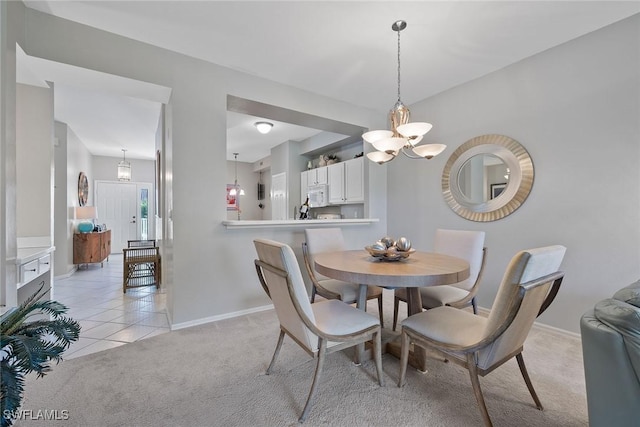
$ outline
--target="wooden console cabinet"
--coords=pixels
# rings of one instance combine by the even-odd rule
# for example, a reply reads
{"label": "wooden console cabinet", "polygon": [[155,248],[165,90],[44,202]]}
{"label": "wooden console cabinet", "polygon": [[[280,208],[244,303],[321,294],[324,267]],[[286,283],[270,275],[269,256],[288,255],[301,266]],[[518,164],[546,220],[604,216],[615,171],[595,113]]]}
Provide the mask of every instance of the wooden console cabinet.
{"label": "wooden console cabinet", "polygon": [[73,263],[78,264],[101,263],[102,267],[105,259],[107,259],[111,251],[111,230],[107,230],[102,232],[80,233],[74,234],[73,245]]}

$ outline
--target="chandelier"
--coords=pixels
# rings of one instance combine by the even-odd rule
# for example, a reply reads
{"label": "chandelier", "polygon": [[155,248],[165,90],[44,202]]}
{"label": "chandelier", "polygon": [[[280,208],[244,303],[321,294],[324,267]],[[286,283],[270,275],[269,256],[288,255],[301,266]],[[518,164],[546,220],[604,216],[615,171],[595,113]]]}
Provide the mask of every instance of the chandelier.
{"label": "chandelier", "polygon": [[123,152],[123,160],[118,163],[117,170],[117,176],[119,181],[131,181],[131,166],[130,162],[126,161],[126,149],[121,149]]}
{"label": "chandelier", "polygon": [[363,140],[373,145],[376,150],[367,154],[368,159],[381,165],[392,160],[401,152],[406,156],[413,159],[419,159],[423,158],[430,159],[439,154],[447,147],[442,144],[427,144],[416,146],[433,126],[429,123],[423,122],[410,122],[410,110],[401,102],[400,89],[400,32],[407,27],[406,21],[400,20],[392,23],[392,29],[398,33],[397,52],[397,65],[398,100],[389,113],[391,130],[374,130],[362,134]]}

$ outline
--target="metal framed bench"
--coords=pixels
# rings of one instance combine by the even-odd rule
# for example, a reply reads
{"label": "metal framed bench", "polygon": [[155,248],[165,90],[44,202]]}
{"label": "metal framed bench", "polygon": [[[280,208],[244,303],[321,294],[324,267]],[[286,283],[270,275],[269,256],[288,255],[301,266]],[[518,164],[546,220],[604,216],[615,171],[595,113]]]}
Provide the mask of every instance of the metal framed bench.
{"label": "metal framed bench", "polygon": [[123,260],[124,264],[123,273],[123,294],[127,289],[147,286],[155,286],[159,289],[160,281],[160,255],[158,246],[132,247],[123,249]]}

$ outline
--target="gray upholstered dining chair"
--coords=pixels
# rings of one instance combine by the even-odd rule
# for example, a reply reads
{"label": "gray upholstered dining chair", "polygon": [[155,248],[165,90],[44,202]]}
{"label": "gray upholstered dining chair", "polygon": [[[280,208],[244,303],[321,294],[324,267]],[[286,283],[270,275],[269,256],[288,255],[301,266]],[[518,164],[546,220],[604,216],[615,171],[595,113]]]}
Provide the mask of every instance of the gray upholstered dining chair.
{"label": "gray upholstered dining chair", "polygon": [[318,360],[311,388],[304,408],[298,422],[303,422],[307,417],[312,406],[325,360],[327,354],[357,345],[372,340],[373,351],[378,379],[380,386],[384,385],[381,356],[381,327],[378,319],[356,308],[336,300],[325,300],[310,304],[299,266],[293,251],[288,245],[269,240],[255,239],[254,244],[258,255],[255,264],[260,283],[273,302],[280,325],[280,334],[276,348],[266,373],[271,373],[283,343],[285,334],[292,338],[301,348]]}
{"label": "gray upholstered dining chair", "polygon": [[[485,266],[487,250],[484,246],[485,232],[478,231],[437,229],[435,233],[433,251],[439,253],[457,257],[467,260],[470,265],[470,277],[461,282],[450,285],[423,287],[420,291],[423,309],[429,309],[445,305],[460,308],[472,306],[474,314],[477,314],[476,296]],[[394,291],[393,331],[396,329],[399,305],[400,301],[407,302],[406,288],[399,288]]]}
{"label": "gray upholstered dining chair", "polygon": [[[311,302],[315,302],[315,295],[317,294],[327,299],[338,299],[348,304],[356,303],[358,294],[359,284],[351,283],[328,278],[315,271],[314,264],[314,256],[319,253],[325,252],[346,250],[343,236],[340,228],[323,228],[319,229],[305,229],[305,241],[302,246],[304,261],[307,271],[312,282],[311,297]],[[378,307],[380,323],[384,325],[383,318],[383,293],[382,288],[375,286],[367,286],[367,300],[374,299],[378,299]]]}
{"label": "gray upholstered dining chair", "polygon": [[448,359],[460,364],[469,370],[473,390],[485,425],[492,425],[482,394],[478,375],[484,376],[515,356],[525,382],[539,410],[543,408],[528,375],[522,354],[524,343],[535,319],[550,305],[559,289],[565,273],[558,271],[566,250],[562,245],[544,247],[521,251],[513,257],[504,275],[488,319],[466,311],[444,306],[425,311],[409,317],[402,322],[402,337],[401,366],[398,387],[404,386],[410,343],[440,352]]}

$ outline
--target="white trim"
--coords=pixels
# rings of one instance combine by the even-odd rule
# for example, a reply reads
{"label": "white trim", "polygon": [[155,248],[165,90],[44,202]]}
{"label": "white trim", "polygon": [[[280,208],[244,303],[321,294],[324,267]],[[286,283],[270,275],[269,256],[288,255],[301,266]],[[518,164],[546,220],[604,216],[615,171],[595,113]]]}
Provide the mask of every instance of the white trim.
{"label": "white trim", "polygon": [[[555,333],[569,337],[574,338],[581,339],[581,335],[578,333],[562,329],[555,327],[542,323],[535,321],[532,328],[540,329]],[[490,310],[482,307],[478,307],[478,313],[488,317]]]}
{"label": "white trim", "polygon": [[66,279],[70,277],[78,270],[78,266],[77,265],[73,265],[72,269],[67,273],[65,274],[54,276],[54,280],[59,280]]}
{"label": "white trim", "polygon": [[536,321],[533,326],[533,327],[562,335],[580,340],[581,340],[581,335],[578,333],[566,330],[551,326],[546,324],[540,323]]}
{"label": "white trim", "polygon": [[172,331],[213,322],[242,316],[245,315],[264,311],[269,310],[274,308],[273,304],[269,304],[269,305],[257,307],[245,310],[238,311],[215,316],[212,316],[191,321],[174,324],[170,324],[170,328]]}

